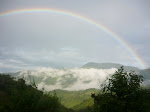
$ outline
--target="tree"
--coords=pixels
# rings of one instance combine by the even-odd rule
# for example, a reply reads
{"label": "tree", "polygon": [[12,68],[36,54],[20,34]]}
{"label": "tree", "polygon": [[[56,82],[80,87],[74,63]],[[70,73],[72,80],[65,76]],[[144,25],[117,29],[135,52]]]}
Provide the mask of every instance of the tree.
{"label": "tree", "polygon": [[70,112],[70,110],[66,108],[62,105],[61,104],[59,99],[56,94],[52,95],[53,94],[47,94],[42,91],[38,90],[37,89],[34,79],[33,82],[34,82],[33,85],[28,85],[26,84],[24,79],[13,80],[15,79],[9,75],[0,74],[0,112]]}
{"label": "tree", "polygon": [[136,112],[134,111],[139,112],[143,111],[143,106],[142,101],[143,103],[143,97],[140,86],[143,81],[143,77],[140,75],[135,75],[137,74],[133,71],[129,72],[124,71],[123,65],[119,70],[114,73],[111,77],[106,80],[106,84],[103,84],[102,87],[102,94],[98,94],[98,95],[93,94],[91,95],[94,99],[94,110],[97,112]]}

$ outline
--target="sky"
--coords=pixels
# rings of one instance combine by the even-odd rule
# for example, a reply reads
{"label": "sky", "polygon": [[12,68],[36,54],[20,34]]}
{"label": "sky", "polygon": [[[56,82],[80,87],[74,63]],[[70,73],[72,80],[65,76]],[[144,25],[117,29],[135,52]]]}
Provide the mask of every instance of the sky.
{"label": "sky", "polygon": [[[143,68],[139,62],[135,58],[125,47],[122,47],[122,44],[116,41],[114,37],[103,31],[99,29],[94,25],[88,23],[80,19],[73,17],[54,13],[38,12],[34,12],[30,13],[24,13],[16,14],[5,16],[0,16],[0,72],[9,72],[22,70],[27,69],[32,69],[36,67],[70,68],[79,67],[89,62],[106,63],[106,62],[117,63]],[[46,8],[55,9],[61,11],[65,11],[69,12],[73,14],[77,14],[101,24],[115,33],[121,37],[129,46],[139,56],[142,62],[146,69],[150,67],[150,43],[150,31],[150,1],[148,0],[81,0],[16,0],[0,0],[0,14],[8,11],[25,9],[38,8]]]}

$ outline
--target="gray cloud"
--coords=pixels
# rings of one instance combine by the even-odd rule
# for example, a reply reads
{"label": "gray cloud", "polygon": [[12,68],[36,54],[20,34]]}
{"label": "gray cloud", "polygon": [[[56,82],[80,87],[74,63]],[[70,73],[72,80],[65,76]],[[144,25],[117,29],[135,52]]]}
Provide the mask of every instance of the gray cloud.
{"label": "gray cloud", "polygon": [[[127,65],[140,66],[126,49],[122,48],[120,44],[115,41],[114,39],[98,29],[96,27],[85,22],[72,17],[54,14],[40,13],[26,13],[23,14],[0,17],[0,59],[1,67],[0,72],[4,71],[8,71],[19,70],[28,67],[28,68],[38,66],[50,66],[58,68],[65,67],[77,67],[81,66],[87,62],[93,61],[98,62],[115,62]],[[60,1],[46,0],[41,0],[37,1],[33,0],[28,1],[20,0],[0,0],[0,12],[24,8],[53,8],[78,13],[83,16],[90,18],[98,23],[101,23],[115,32],[123,38],[137,53],[145,62],[149,66],[149,51],[150,45],[149,46],[150,37],[149,39],[150,34],[149,31],[150,27],[149,0],[125,0],[127,1],[119,0],[104,1],[98,0],[69,1],[67,0]]]}

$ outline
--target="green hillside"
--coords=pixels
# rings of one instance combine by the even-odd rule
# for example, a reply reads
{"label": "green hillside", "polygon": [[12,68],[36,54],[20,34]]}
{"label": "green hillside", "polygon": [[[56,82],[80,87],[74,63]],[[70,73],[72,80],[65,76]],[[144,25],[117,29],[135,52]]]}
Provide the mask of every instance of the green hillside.
{"label": "green hillside", "polygon": [[78,112],[86,112],[91,109],[94,104],[94,99],[92,98],[85,100],[79,104],[73,107],[72,109]]}
{"label": "green hillside", "polygon": [[[96,89],[86,89],[88,90],[73,91],[59,90],[55,90],[55,91],[57,95],[57,96],[61,98],[61,102],[65,107],[70,108],[77,109],[78,107],[78,105],[87,100],[90,100],[91,101],[89,105],[92,105],[93,104],[92,100],[93,100],[91,97],[91,93],[97,93],[100,91]],[[54,93],[54,91],[49,92],[52,93]]]}

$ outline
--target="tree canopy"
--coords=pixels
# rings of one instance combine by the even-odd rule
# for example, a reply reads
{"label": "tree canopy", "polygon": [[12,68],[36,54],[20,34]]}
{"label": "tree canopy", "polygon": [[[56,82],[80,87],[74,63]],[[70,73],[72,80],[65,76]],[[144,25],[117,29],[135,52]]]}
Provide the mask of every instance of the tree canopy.
{"label": "tree canopy", "polygon": [[136,112],[134,111],[139,112],[144,111],[145,107],[144,109],[145,104],[144,103],[146,100],[147,92],[146,92],[147,90],[142,89],[140,86],[143,81],[143,77],[140,75],[135,75],[137,74],[133,71],[129,72],[124,71],[124,68],[122,67],[116,71],[111,77],[106,80],[106,84],[103,84],[102,87],[102,93],[100,93],[97,95],[93,94],[91,95],[94,99],[94,111],[97,112]]}
{"label": "tree canopy", "polygon": [[55,95],[57,94],[51,95],[53,94],[44,94],[42,91],[38,90],[37,89],[35,84],[29,85],[25,84],[25,80],[23,79],[14,80],[14,78],[8,75],[6,75],[0,74],[0,112],[68,112],[73,111],[66,108],[62,105],[61,106],[60,99]]}

